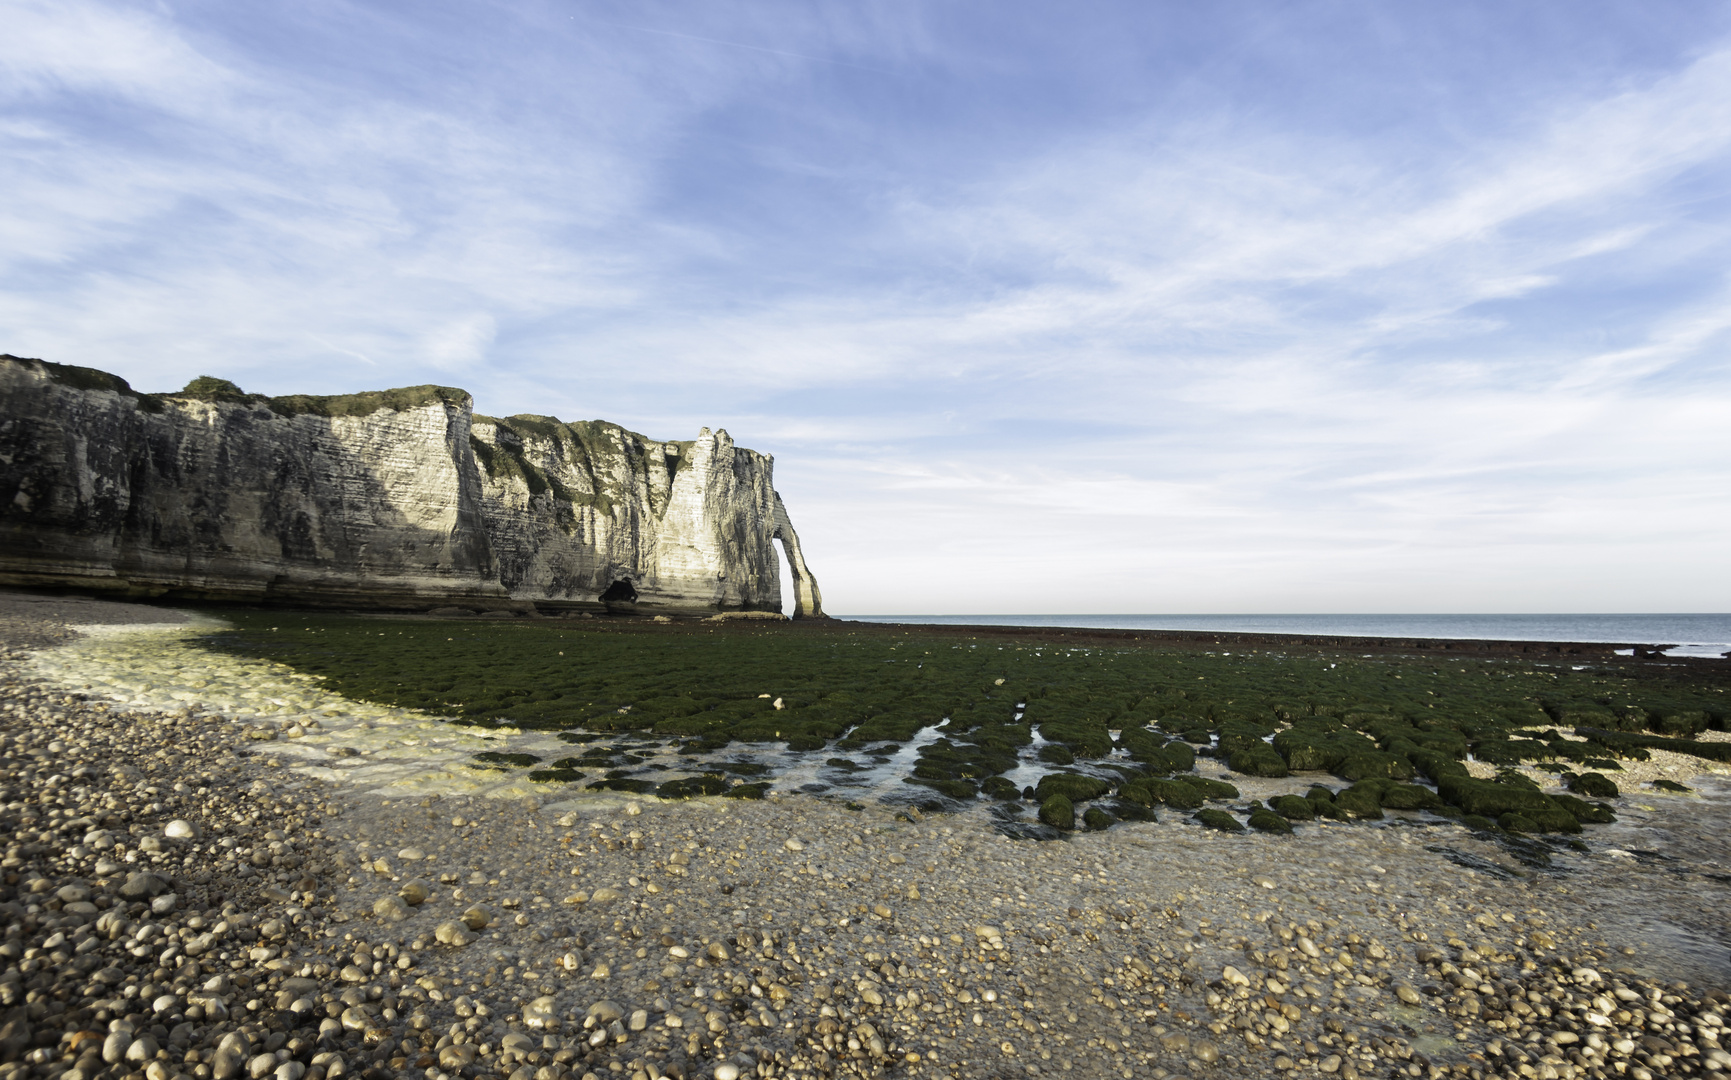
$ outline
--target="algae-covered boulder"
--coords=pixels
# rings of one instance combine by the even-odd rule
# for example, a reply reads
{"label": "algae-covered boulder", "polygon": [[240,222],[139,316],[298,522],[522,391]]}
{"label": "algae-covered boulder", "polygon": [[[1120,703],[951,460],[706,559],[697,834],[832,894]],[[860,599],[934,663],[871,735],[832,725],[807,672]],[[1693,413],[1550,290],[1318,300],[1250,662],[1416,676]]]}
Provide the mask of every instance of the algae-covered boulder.
{"label": "algae-covered boulder", "polygon": [[546,769],[532,770],[528,775],[528,779],[534,782],[561,783],[574,783],[580,781],[585,774],[579,770],[567,768],[550,768]]}
{"label": "algae-covered boulder", "polygon": [[1098,807],[1090,807],[1084,812],[1083,821],[1086,828],[1097,831],[1107,829],[1118,820],[1113,815]]}
{"label": "algae-covered boulder", "polygon": [[1228,758],[1228,766],[1235,771],[1250,776],[1272,778],[1281,778],[1289,775],[1287,764],[1268,744],[1259,741],[1234,751]]}
{"label": "algae-covered boulder", "polygon": [[1094,717],[1073,714],[1064,715],[1060,706],[1049,701],[1030,701],[1026,716],[1029,722],[1038,724],[1041,736],[1049,742],[1066,744],[1077,755],[1092,758],[1102,758],[1111,754],[1114,746],[1104,721]]}
{"label": "algae-covered boulder", "polygon": [[1684,711],[1661,716],[1651,722],[1651,729],[1661,735],[1669,736],[1692,737],[1708,729],[1711,717],[1704,711]]}
{"label": "algae-covered boulder", "polygon": [[1185,741],[1175,740],[1167,743],[1160,752],[1167,760],[1173,772],[1187,772],[1195,768],[1196,754],[1195,749]]}
{"label": "algae-covered boulder", "polygon": [[1373,788],[1355,786],[1337,793],[1333,803],[1334,807],[1350,817],[1369,820],[1380,820],[1383,815],[1377,791]]}
{"label": "algae-covered boulder", "polygon": [[1289,794],[1272,797],[1269,801],[1270,808],[1276,813],[1290,820],[1297,821],[1310,821],[1315,819],[1316,812],[1310,801],[1299,796]]}
{"label": "algae-covered boulder", "polygon": [[1248,823],[1251,828],[1264,832],[1278,834],[1291,834],[1293,830],[1291,826],[1285,818],[1279,814],[1267,809],[1259,808],[1252,811],[1248,819]]}
{"label": "algae-covered boulder", "polygon": [[1150,772],[1163,773],[1184,772],[1194,767],[1195,755],[1193,748],[1180,741],[1168,742],[1164,736],[1141,728],[1127,728],[1121,733],[1120,743],[1134,761],[1147,767]]}
{"label": "algae-covered boulder", "polygon": [[1127,726],[1121,732],[1118,743],[1133,759],[1141,761],[1145,756],[1159,754],[1166,740],[1163,736],[1141,727],[1131,727]]}
{"label": "algae-covered boulder", "polygon": [[1192,774],[1173,777],[1175,782],[1190,786],[1203,793],[1206,799],[1226,800],[1240,798],[1240,790],[1229,783]]}
{"label": "algae-covered boulder", "polygon": [[1381,805],[1385,809],[1413,810],[1434,808],[1442,802],[1436,793],[1422,786],[1389,782],[1382,788],[1379,796]]}
{"label": "algae-covered boulder", "polygon": [[1071,765],[1075,763],[1075,756],[1069,748],[1061,744],[1055,743],[1048,743],[1039,749],[1037,756],[1043,762],[1064,766]]}
{"label": "algae-covered boulder", "polygon": [[1267,746],[1266,740],[1272,737],[1276,729],[1273,723],[1239,713],[1235,710],[1215,710],[1218,727],[1218,756],[1227,757],[1242,750],[1252,748],[1258,745]]}
{"label": "algae-covered boulder", "polygon": [[1120,799],[1112,804],[1111,811],[1118,819],[1125,821],[1159,821],[1158,815],[1151,807]]}
{"label": "algae-covered boulder", "polygon": [[1043,800],[1040,806],[1038,815],[1041,822],[1051,827],[1068,830],[1075,827],[1075,812],[1071,800],[1061,794],[1054,794]]}
{"label": "algae-covered boulder", "polygon": [[1384,752],[1353,753],[1332,769],[1334,774],[1349,781],[1356,781],[1367,778],[1411,779],[1416,773],[1411,762],[1406,757]]}
{"label": "algae-covered boulder", "polygon": [[726,779],[716,776],[699,776],[663,782],[656,790],[657,796],[664,799],[685,799],[700,796],[720,795],[726,792],[730,785]]}
{"label": "algae-covered boulder", "polygon": [[1348,816],[1347,811],[1337,804],[1335,793],[1329,789],[1316,784],[1305,794],[1305,800],[1310,803],[1316,817],[1337,820],[1345,820]]}
{"label": "algae-covered boulder", "polygon": [[1070,803],[1081,802],[1100,797],[1110,791],[1113,785],[1107,780],[1074,773],[1052,773],[1042,777],[1035,788],[1035,798],[1043,803],[1053,795],[1063,795]]}
{"label": "algae-covered boulder", "polygon": [[1013,801],[1020,798],[1020,790],[1013,782],[1002,776],[993,776],[982,781],[981,786],[985,794],[994,799],[1002,801]]}
{"label": "algae-covered boulder", "polygon": [[1537,788],[1517,783],[1476,779],[1469,776],[1448,775],[1438,779],[1438,793],[1449,802],[1459,807],[1468,814],[1491,817],[1513,812],[1548,811],[1555,809],[1555,804]]}
{"label": "algae-covered boulder", "polygon": [[[1272,745],[1274,750],[1283,756],[1290,769],[1304,771],[1330,769],[1345,758],[1347,751],[1331,731],[1323,730],[1315,726],[1299,724],[1276,734]],[[1361,741],[1363,737],[1353,735]],[[1368,744],[1363,748],[1371,749]]]}
{"label": "algae-covered boulder", "polygon": [[1616,820],[1614,812],[1610,806],[1604,803],[1593,803],[1568,795],[1555,795],[1550,798],[1560,808],[1571,814],[1581,824],[1600,824],[1611,823]]}
{"label": "algae-covered boulder", "polygon": [[1577,833],[1582,832],[1580,822],[1567,810],[1554,805],[1545,809],[1531,808],[1503,814],[1498,819],[1500,825],[1506,830],[1525,832],[1544,832]]}
{"label": "algae-covered boulder", "polygon": [[1433,781],[1437,780],[1444,775],[1470,775],[1464,762],[1449,754],[1430,749],[1421,749],[1410,755],[1410,760],[1414,763],[1419,774]]}
{"label": "algae-covered boulder", "polygon": [[1144,778],[1126,783],[1120,788],[1119,795],[1121,799],[1146,806],[1165,805],[1180,809],[1194,809],[1200,807],[1206,802],[1207,796],[1200,790],[1190,785],[1171,780]]}
{"label": "algae-covered boulder", "polygon": [[1599,772],[1589,772],[1571,777],[1567,786],[1571,792],[1593,798],[1607,798],[1620,796],[1620,790],[1617,784]]}
{"label": "algae-covered boulder", "polygon": [[1556,755],[1548,744],[1537,740],[1517,738],[1499,738],[1479,741],[1473,745],[1473,755],[1478,761],[1501,766],[1514,766],[1525,760],[1550,760]]}
{"label": "algae-covered boulder", "polygon": [[980,788],[970,780],[960,779],[940,780],[921,778],[906,778],[904,782],[930,788],[952,799],[963,801],[973,800],[977,795]]}
{"label": "algae-covered boulder", "polygon": [[1201,809],[1193,816],[1193,820],[1207,828],[1227,832],[1244,832],[1244,827],[1229,813],[1215,809]]}
{"label": "algae-covered boulder", "polygon": [[511,767],[525,767],[539,763],[542,759],[535,755],[523,753],[512,753],[493,751],[486,751],[474,755],[474,760],[490,764]]}
{"label": "algae-covered boulder", "polygon": [[635,794],[649,794],[655,791],[658,785],[652,781],[626,777],[608,777],[587,785],[588,790],[612,790]]}

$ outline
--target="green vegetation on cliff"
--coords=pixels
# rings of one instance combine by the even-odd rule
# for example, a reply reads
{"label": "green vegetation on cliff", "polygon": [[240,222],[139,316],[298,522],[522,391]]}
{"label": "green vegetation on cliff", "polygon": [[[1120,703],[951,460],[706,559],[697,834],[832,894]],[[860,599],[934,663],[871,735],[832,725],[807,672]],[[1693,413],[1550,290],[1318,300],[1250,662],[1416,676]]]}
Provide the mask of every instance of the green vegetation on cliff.
{"label": "green vegetation on cliff", "polygon": [[445,386],[428,384],[417,386],[334,396],[294,395],[261,399],[273,411],[283,416],[312,415],[328,417],[368,416],[383,410],[406,411],[436,404],[458,409],[470,407],[471,397],[467,391]]}
{"label": "green vegetation on cliff", "polygon": [[401,412],[436,404],[454,408],[469,408],[473,400],[465,390],[432,384],[340,395],[289,395],[278,397],[247,393],[231,381],[206,375],[193,379],[180,392],[152,395],[159,400],[195,400],[235,404],[255,404],[264,406],[280,416],[363,417],[385,410]]}
{"label": "green vegetation on cliff", "polygon": [[37,359],[16,357],[10,354],[0,354],[0,363],[10,363],[43,372],[51,381],[79,390],[112,392],[135,400],[144,412],[161,412],[162,404],[158,395],[145,394],[133,389],[125,379],[97,369],[56,363]]}

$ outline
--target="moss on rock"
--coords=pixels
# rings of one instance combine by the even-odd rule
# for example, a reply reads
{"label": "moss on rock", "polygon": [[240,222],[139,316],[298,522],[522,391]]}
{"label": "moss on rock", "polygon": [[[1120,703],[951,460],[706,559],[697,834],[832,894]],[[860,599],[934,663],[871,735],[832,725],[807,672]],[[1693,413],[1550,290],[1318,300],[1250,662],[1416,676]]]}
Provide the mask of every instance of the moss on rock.
{"label": "moss on rock", "polygon": [[1039,748],[1037,756],[1040,761],[1061,766],[1073,765],[1076,757],[1068,747],[1057,743],[1050,743]]}
{"label": "moss on rock", "polygon": [[1038,812],[1039,820],[1050,827],[1067,830],[1075,827],[1075,811],[1071,800],[1061,794],[1053,794],[1042,801]]}
{"label": "moss on rock", "polygon": [[1246,746],[1230,754],[1228,764],[1232,770],[1249,776],[1269,778],[1281,778],[1290,775],[1287,763],[1268,744],[1258,741],[1252,745]]}
{"label": "moss on rock", "polygon": [[1119,790],[1120,798],[1146,806],[1165,805],[1180,809],[1194,809],[1202,806],[1207,800],[1206,794],[1194,786],[1171,780],[1146,778],[1125,783]]}
{"label": "moss on rock", "polygon": [[648,794],[654,792],[658,785],[652,781],[626,777],[609,777],[586,785],[589,790],[612,790],[625,792],[633,794]]}
{"label": "moss on rock", "polygon": [[1002,776],[991,776],[981,782],[981,788],[986,795],[994,799],[1002,801],[1014,801],[1021,797],[1020,789],[1011,781]]}
{"label": "moss on rock", "polygon": [[567,768],[551,768],[547,769],[532,770],[528,775],[528,779],[534,782],[573,783],[581,780],[585,774],[579,770]]}
{"label": "moss on rock", "polygon": [[1559,807],[1572,815],[1581,824],[1604,824],[1614,822],[1616,819],[1611,807],[1604,803],[1594,803],[1568,795],[1553,795],[1552,799]]}
{"label": "moss on rock", "polygon": [[966,801],[976,798],[980,789],[973,781],[962,779],[933,779],[913,777],[905,779],[905,783],[926,787],[936,791],[952,799]]}
{"label": "moss on rock", "polygon": [[1265,809],[1259,808],[1252,811],[1248,819],[1249,826],[1253,829],[1264,832],[1278,834],[1291,834],[1293,830],[1286,818],[1275,812]]}
{"label": "moss on rock", "polygon": [[1055,795],[1061,795],[1071,802],[1081,802],[1100,797],[1110,791],[1113,786],[1108,780],[1072,773],[1053,773],[1042,776],[1035,788],[1035,798],[1043,803]]}
{"label": "moss on rock", "polygon": [[523,753],[509,753],[493,751],[486,751],[474,755],[475,760],[491,764],[515,767],[525,767],[539,763],[543,759],[534,755]]}
{"label": "moss on rock", "polygon": [[1589,772],[1571,777],[1567,785],[1571,792],[1593,798],[1606,798],[1620,796],[1620,789],[1616,783],[1600,773]]}
{"label": "moss on rock", "polygon": [[1380,820],[1383,816],[1380,800],[1375,789],[1355,786],[1337,793],[1333,805],[1340,811],[1353,818],[1369,820]]}
{"label": "moss on rock", "polygon": [[1299,796],[1287,794],[1271,797],[1268,804],[1274,812],[1290,820],[1297,821],[1312,821],[1317,817],[1316,812],[1311,802]]}
{"label": "moss on rock", "polygon": [[1554,809],[1552,801],[1535,787],[1508,782],[1475,779],[1467,776],[1445,776],[1438,781],[1438,792],[1445,799],[1470,814],[1488,817],[1514,812],[1544,811]]}
{"label": "moss on rock", "polygon": [[1220,831],[1239,833],[1244,831],[1243,825],[1230,813],[1216,809],[1209,808],[1197,811],[1193,816],[1193,820],[1207,828]]}
{"label": "moss on rock", "polygon": [[1098,807],[1090,807],[1083,813],[1083,821],[1086,828],[1097,831],[1107,829],[1118,821],[1113,815]]}
{"label": "moss on rock", "polygon": [[1201,792],[1206,799],[1223,800],[1237,799],[1242,796],[1238,788],[1227,782],[1190,774],[1173,777],[1174,782],[1189,786]]}

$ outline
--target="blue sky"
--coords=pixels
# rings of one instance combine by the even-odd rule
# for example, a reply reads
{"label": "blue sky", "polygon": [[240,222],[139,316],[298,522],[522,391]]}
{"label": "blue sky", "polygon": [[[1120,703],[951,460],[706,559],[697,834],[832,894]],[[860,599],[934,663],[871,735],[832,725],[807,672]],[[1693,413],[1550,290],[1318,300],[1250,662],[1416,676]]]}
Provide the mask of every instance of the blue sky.
{"label": "blue sky", "polygon": [[116,371],[143,389],[171,389],[207,372],[265,393],[330,393],[437,381],[471,389],[482,412],[607,418],[662,439],[716,425],[777,458],[777,481],[835,612],[1727,611],[1731,597],[1731,8],[1700,3],[832,3],[119,3],[1,0],[0,350]]}

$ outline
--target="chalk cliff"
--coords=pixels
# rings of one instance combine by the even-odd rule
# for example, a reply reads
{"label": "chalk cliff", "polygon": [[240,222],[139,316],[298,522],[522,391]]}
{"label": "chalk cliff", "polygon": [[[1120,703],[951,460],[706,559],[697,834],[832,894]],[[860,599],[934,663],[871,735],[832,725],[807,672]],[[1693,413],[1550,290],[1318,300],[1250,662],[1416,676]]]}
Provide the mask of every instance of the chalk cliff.
{"label": "chalk cliff", "polygon": [[821,598],[773,480],[773,457],[735,446],[726,431],[702,429],[693,441],[657,442],[602,421],[567,423],[544,416],[476,416],[467,392],[435,385],[335,397],[247,395],[226,381],[202,378],[175,394],[142,394],[108,373],[0,354],[0,584],[73,587],[135,595],[413,610],[448,605],[538,611],[624,609],[651,612],[781,611],[777,538],[791,560],[798,616],[822,617]]}

